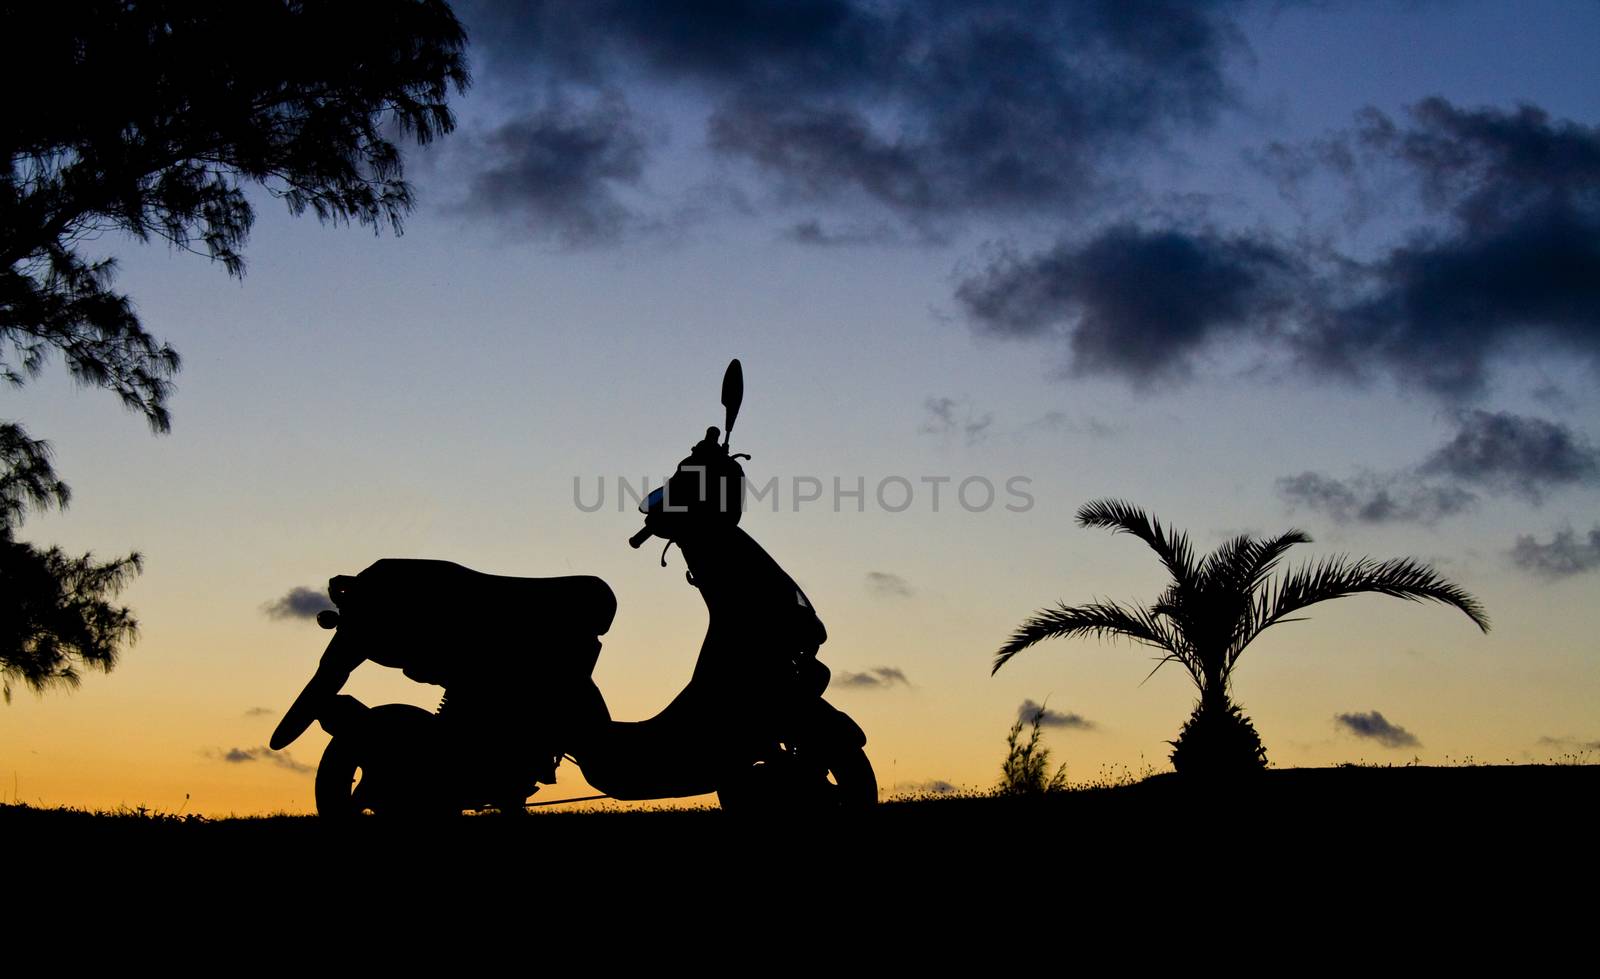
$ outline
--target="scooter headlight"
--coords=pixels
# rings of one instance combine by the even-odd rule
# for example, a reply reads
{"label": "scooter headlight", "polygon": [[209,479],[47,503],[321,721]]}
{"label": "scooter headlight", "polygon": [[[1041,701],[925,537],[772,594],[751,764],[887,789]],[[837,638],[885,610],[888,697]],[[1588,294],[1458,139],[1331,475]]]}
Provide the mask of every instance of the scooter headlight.
{"label": "scooter headlight", "polygon": [[646,514],[662,509],[665,493],[665,485],[650,492],[639,505],[639,511]]}

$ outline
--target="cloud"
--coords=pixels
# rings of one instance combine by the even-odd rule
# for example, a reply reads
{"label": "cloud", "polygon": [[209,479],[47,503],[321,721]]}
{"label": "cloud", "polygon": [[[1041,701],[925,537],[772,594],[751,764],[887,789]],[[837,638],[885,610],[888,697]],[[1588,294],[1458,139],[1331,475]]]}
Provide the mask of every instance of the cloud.
{"label": "cloud", "polygon": [[914,590],[905,578],[891,573],[876,571],[868,571],[866,575],[867,586],[871,593],[880,597],[904,598],[914,596]]}
{"label": "cloud", "polygon": [[914,221],[930,215],[987,212],[1020,213],[1046,204],[1060,211],[1093,208],[1115,179],[1113,155],[1160,145],[1172,131],[1207,126],[1232,97],[1224,72],[1229,55],[1240,44],[1220,5],[1093,3],[998,3],[978,5],[956,3],[834,4],[860,30],[840,32],[852,43],[846,69],[781,87],[783,102],[748,97],[729,100],[711,117],[710,144],[719,152],[746,160],[791,193],[812,199],[863,196]]}
{"label": "cloud", "polygon": [[1459,431],[1450,441],[1425,460],[1419,471],[1425,474],[1441,474],[1495,491],[1520,495],[1537,505],[1550,488],[1600,484],[1600,452],[1562,423],[1507,413],[1476,410],[1458,414]]}
{"label": "cloud", "polygon": [[936,191],[930,175],[924,171],[917,148],[883,140],[856,110],[751,101],[722,108],[711,120],[709,137],[712,148],[722,153],[746,157],[762,169],[783,177],[789,190],[806,199],[826,198],[845,185],[855,185],[895,210],[926,211],[934,205]]}
{"label": "cloud", "polygon": [[1361,473],[1349,479],[1341,479],[1307,470],[1297,475],[1278,478],[1276,485],[1279,495],[1293,507],[1303,507],[1324,514],[1337,523],[1419,523],[1427,525],[1470,509],[1476,502],[1476,495],[1457,487],[1421,485],[1409,482],[1399,474]]}
{"label": "cloud", "polygon": [[1552,382],[1545,382],[1534,388],[1531,394],[1534,399],[1552,410],[1569,413],[1578,410],[1578,401],[1561,386]]}
{"label": "cloud", "polygon": [[940,436],[948,441],[959,435],[968,446],[977,445],[993,438],[1004,439],[1019,443],[1037,434],[1062,432],[1106,438],[1118,434],[1119,428],[1092,415],[1077,417],[1058,409],[1049,410],[1019,425],[999,424],[993,412],[985,411],[980,413],[970,400],[945,397],[931,397],[924,402],[925,419],[918,430],[920,434]]}
{"label": "cloud", "polygon": [[1600,364],[1600,128],[1555,120],[1539,107],[1463,109],[1435,96],[1410,108],[1406,124],[1370,108],[1361,114],[1354,130],[1324,138],[1320,150],[1300,159],[1305,167],[1330,166],[1353,181],[1392,168],[1410,180],[1420,206],[1439,220],[1415,227],[1377,260],[1361,264],[1351,294],[1330,306],[1299,338],[1299,349],[1315,370],[1360,376],[1376,368],[1450,398],[1474,397],[1485,389],[1489,365],[1499,357],[1564,350]]}
{"label": "cloud", "polygon": [[552,97],[539,107],[520,114],[482,136],[461,152],[482,161],[467,180],[467,196],[459,207],[471,214],[490,217],[506,227],[536,238],[554,238],[570,249],[614,243],[641,221],[620,201],[617,190],[639,185],[647,158],[646,143],[623,96],[610,92],[587,106],[577,106],[564,97]]}
{"label": "cloud", "polygon": [[893,667],[881,666],[860,673],[841,671],[832,679],[832,686],[864,689],[886,689],[898,684],[909,688],[911,684],[901,669]]}
{"label": "cloud", "polygon": [[1540,543],[1531,535],[1519,536],[1509,554],[1514,564],[1521,569],[1547,579],[1560,579],[1600,569],[1600,524],[1598,524],[1582,539],[1570,527],[1559,530],[1548,543]]}
{"label": "cloud", "polygon": [[781,233],[782,238],[798,244],[821,247],[895,244],[902,240],[900,235],[886,224],[880,223],[868,226],[858,225],[845,225],[841,227],[825,227],[820,220],[813,218],[793,224]]}
{"label": "cloud", "polygon": [[929,397],[924,404],[928,417],[919,429],[919,433],[946,436],[960,433],[968,446],[982,442],[988,435],[995,419],[991,412],[978,413],[970,401],[945,397]]}
{"label": "cloud", "polygon": [[1294,289],[1299,277],[1298,258],[1264,237],[1224,235],[1213,231],[1150,230],[1123,223],[1102,230],[1084,242],[1062,241],[1050,249],[1024,257],[1004,248],[985,269],[959,282],[955,297],[976,332],[1014,338],[1044,338],[1063,344],[1070,354],[1070,370],[1077,375],[1110,375],[1140,386],[1188,376],[1197,357],[1219,341],[1260,338],[1295,304]]}
{"label": "cloud", "polygon": [[1364,713],[1342,713],[1335,716],[1334,721],[1337,727],[1357,737],[1374,740],[1386,748],[1421,747],[1421,741],[1401,726],[1391,723],[1379,712],[1375,710]]}
{"label": "cloud", "polygon": [[269,716],[276,712],[270,708],[258,706],[249,708],[244,712],[244,716],[249,717]]}
{"label": "cloud", "polygon": [[1585,740],[1573,737],[1561,737],[1541,736],[1537,743],[1542,746],[1560,748],[1575,751],[1600,751],[1600,739],[1592,740]]}
{"label": "cloud", "polygon": [[1092,415],[1086,415],[1080,420],[1074,420],[1067,412],[1053,409],[1020,426],[1019,432],[1024,434],[1035,431],[1064,431],[1089,435],[1099,438],[1108,438],[1118,433],[1119,428]]}
{"label": "cloud", "polygon": [[202,753],[209,757],[231,764],[243,764],[266,761],[285,769],[302,774],[315,773],[315,767],[295,761],[290,753],[274,751],[265,746],[250,748],[233,747],[225,751],[218,749],[209,749]]}
{"label": "cloud", "polygon": [[1043,433],[1068,433],[1108,439],[1119,433],[1119,428],[1092,415],[1075,416],[1059,409],[1049,410],[1018,425],[1000,424],[992,411],[980,412],[970,400],[947,397],[931,397],[924,402],[925,418],[918,430],[919,434],[940,436],[947,444],[958,437],[969,447],[995,439],[1020,443]]}
{"label": "cloud", "polygon": [[1111,223],[1027,255],[1005,246],[986,267],[961,279],[954,297],[976,333],[1064,344],[1071,374],[1107,376],[1140,386],[1187,377],[1209,352],[1225,343],[1332,382],[1364,382],[1382,374],[1455,403],[1484,394],[1494,363],[1533,356],[1573,355],[1600,368],[1600,128],[1554,119],[1538,107],[1464,109],[1433,97],[1417,104],[1399,121],[1373,108],[1360,113],[1354,127],[1300,145],[1273,144],[1254,159],[1298,207],[1326,195],[1305,195],[1304,184],[1317,174],[1330,174],[1347,188],[1347,224],[1353,227],[1387,206],[1403,217],[1406,230],[1378,246],[1342,247],[1336,234],[1310,230],[1289,242],[1259,231],[1228,232],[1197,224]]}
{"label": "cloud", "polygon": [[307,619],[315,618],[320,611],[334,609],[333,603],[329,600],[325,591],[303,586],[293,588],[283,596],[264,605],[262,610],[270,617],[276,619],[300,618]]}
{"label": "cloud", "polygon": [[1386,473],[1363,472],[1346,480],[1310,471],[1277,480],[1278,493],[1287,503],[1324,513],[1337,523],[1419,523],[1428,525],[1470,509],[1479,498],[1468,486],[1493,493],[1518,495],[1538,505],[1551,489],[1600,484],[1600,452],[1568,427],[1556,422],[1504,412],[1457,411],[1455,435],[1411,470]]}
{"label": "cloud", "polygon": [[942,217],[979,212],[1029,215],[1041,206],[1080,210],[1099,207],[1108,187],[1120,183],[1130,156],[1164,145],[1173,134],[1208,127],[1235,99],[1226,71],[1245,46],[1225,4],[1197,4],[1172,0],[1087,0],[958,2],[952,0],[736,0],[672,3],[638,0],[542,2],[464,2],[462,9],[488,89],[618,90],[626,85],[686,96],[706,107],[706,147],[778,189],[786,198],[869,204],[914,226]]}
{"label": "cloud", "polygon": [[1028,698],[1018,709],[1018,719],[1030,725],[1037,717],[1041,727],[1080,730],[1093,730],[1097,725],[1076,713],[1055,711]]}
{"label": "cloud", "polygon": [[893,42],[882,34],[886,25],[868,8],[840,0],[728,0],[663,4],[645,0],[465,0],[460,6],[488,68],[495,75],[554,77],[592,84],[630,73],[660,80],[689,80],[715,90],[756,85],[815,91],[851,87],[891,67],[880,63]]}

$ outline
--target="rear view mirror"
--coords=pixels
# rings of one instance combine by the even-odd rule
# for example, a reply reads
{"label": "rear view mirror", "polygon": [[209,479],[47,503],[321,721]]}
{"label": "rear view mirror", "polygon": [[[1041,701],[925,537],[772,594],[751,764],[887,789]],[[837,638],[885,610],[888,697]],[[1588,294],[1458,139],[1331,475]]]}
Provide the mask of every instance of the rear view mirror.
{"label": "rear view mirror", "polygon": [[736,358],[730,362],[723,379],[721,402],[726,410],[724,430],[724,446],[726,446],[737,416],[743,397],[743,386],[742,367],[740,361]]}

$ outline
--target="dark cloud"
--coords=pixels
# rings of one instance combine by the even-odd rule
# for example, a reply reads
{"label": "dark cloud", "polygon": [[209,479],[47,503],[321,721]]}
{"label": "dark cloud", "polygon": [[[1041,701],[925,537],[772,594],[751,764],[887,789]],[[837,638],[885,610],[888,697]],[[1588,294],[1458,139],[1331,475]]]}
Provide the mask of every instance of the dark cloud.
{"label": "dark cloud", "polygon": [[1561,386],[1553,382],[1545,382],[1534,388],[1530,393],[1532,398],[1552,410],[1569,413],[1578,410],[1578,400],[1570,394]]}
{"label": "dark cloud", "polygon": [[858,186],[869,195],[898,210],[925,211],[934,205],[937,193],[928,174],[923,169],[917,148],[883,140],[854,110],[749,102],[723,108],[710,121],[709,144],[719,152],[744,156],[762,168],[782,176],[791,192],[805,198],[827,197],[842,184]]}
{"label": "dark cloud", "polygon": [[465,150],[479,163],[468,182],[462,209],[536,238],[554,238],[567,247],[578,248],[615,242],[641,222],[618,198],[618,189],[639,185],[647,158],[646,143],[624,98],[612,93],[582,108],[558,96],[494,129]]}
{"label": "dark cloud", "polygon": [[1521,569],[1548,579],[1564,578],[1600,569],[1600,524],[1595,526],[1583,539],[1570,528],[1559,530],[1548,543],[1540,543],[1531,535],[1519,536],[1510,552],[1511,560]]}
{"label": "dark cloud", "polygon": [[835,201],[868,200],[916,226],[934,218],[980,211],[1031,214],[1040,206],[1082,210],[1100,206],[1108,185],[1121,182],[1130,156],[1163,144],[1175,132],[1208,126],[1233,99],[1226,73],[1231,57],[1245,48],[1225,3],[1196,4],[1179,0],[988,0],[768,0],[509,2],[464,3],[462,10],[491,89],[536,85],[603,90],[633,85],[669,87],[710,105],[706,144],[721,156],[744,164],[794,197]]}
{"label": "dark cloud", "polygon": [[1365,472],[1345,480],[1310,471],[1277,480],[1278,494],[1288,503],[1321,512],[1337,522],[1432,524],[1470,509],[1479,498],[1469,487],[1499,494],[1514,494],[1537,504],[1554,488],[1600,484],[1600,452],[1567,426],[1548,420],[1509,413],[1474,410],[1455,413],[1456,433],[1412,470],[1382,474]]}
{"label": "dark cloud", "polygon": [[880,666],[861,673],[841,671],[833,677],[832,686],[865,689],[886,689],[897,684],[911,687],[909,681],[903,671],[896,667]]}
{"label": "dark cloud", "polygon": [[1600,359],[1600,219],[1561,213],[1534,213],[1501,228],[1450,236],[1422,235],[1394,250],[1371,271],[1377,291],[1370,297],[1333,310],[1303,336],[1302,351],[1317,369],[1359,376],[1375,364],[1391,371],[1403,384],[1417,384],[1451,400],[1477,396],[1486,388],[1489,364],[1503,355],[1559,350]]}
{"label": "dark cloud", "polygon": [[249,708],[244,712],[244,716],[249,717],[269,716],[275,713],[271,708],[257,706]]}
{"label": "dark cloud", "polygon": [[1549,489],[1600,483],[1600,452],[1564,424],[1502,412],[1473,411],[1458,414],[1458,433],[1425,461],[1419,469],[1423,474],[1442,475],[1499,492],[1518,494],[1538,504]]}
{"label": "dark cloud", "polygon": [[1419,484],[1399,474],[1361,473],[1347,480],[1308,470],[1297,475],[1281,477],[1276,484],[1279,495],[1293,507],[1303,507],[1324,514],[1337,523],[1419,523],[1428,525],[1470,509],[1478,498],[1472,493],[1458,487]]}
{"label": "dark cloud", "polygon": [[977,332],[1065,342],[1073,373],[1111,376],[1138,384],[1186,376],[1209,349],[1222,342],[1286,359],[1313,376],[1333,381],[1364,381],[1381,374],[1455,402],[1484,393],[1492,363],[1531,356],[1574,355],[1600,367],[1600,128],[1553,119],[1537,107],[1464,109],[1436,97],[1416,104],[1400,122],[1371,108],[1359,114],[1355,128],[1299,145],[1274,144],[1255,159],[1301,209],[1323,196],[1304,194],[1304,185],[1317,174],[1331,173],[1348,188],[1349,225],[1387,208],[1417,223],[1375,252],[1344,254],[1330,235],[1310,234],[1290,245],[1259,232],[1231,234],[1184,225],[1139,227],[1119,223],[1026,256],[1009,250],[957,285],[956,300]]}
{"label": "dark cloud", "polygon": [[[849,36],[871,42],[850,48],[852,72],[829,74],[783,89],[785,102],[742,98],[725,103],[711,119],[711,145],[726,154],[742,157],[798,193],[817,198],[859,193],[913,219],[932,213],[1021,212],[1043,205],[1079,210],[1097,201],[1112,181],[1107,165],[1112,155],[1159,143],[1172,129],[1206,125],[1231,98],[1223,69],[1236,38],[1221,6],[1178,3],[933,3],[851,5],[852,16],[875,24]],[[797,102],[791,93],[809,89],[818,94]]]}
{"label": "dark cloud", "polygon": [[869,591],[878,597],[905,598],[914,596],[914,590],[906,579],[896,574],[877,571],[868,571],[866,575],[866,583]]}
{"label": "dark cloud", "polygon": [[1318,371],[1360,376],[1384,368],[1406,384],[1418,384],[1450,398],[1474,397],[1486,387],[1488,366],[1502,356],[1555,351],[1574,353],[1600,364],[1600,128],[1554,119],[1538,107],[1464,109],[1433,97],[1412,107],[1404,124],[1370,108],[1361,115],[1354,130],[1329,137],[1300,160],[1304,168],[1326,165],[1355,180],[1386,167],[1397,170],[1414,184],[1417,202],[1440,221],[1414,228],[1403,242],[1360,268],[1351,293],[1330,303],[1299,337],[1299,350]]}
{"label": "dark cloud", "polygon": [[1470,228],[1493,227],[1537,209],[1595,203],[1588,199],[1600,182],[1600,130],[1565,120],[1552,120],[1543,109],[1525,104],[1510,112],[1492,108],[1462,109],[1439,97],[1427,98],[1410,109],[1411,127],[1396,125],[1380,113],[1368,110],[1358,131],[1363,144],[1407,163],[1420,178],[1424,203],[1437,210],[1449,212]]}
{"label": "dark cloud", "polygon": [[984,269],[959,283],[955,296],[975,330],[992,335],[1057,339],[1069,349],[1074,374],[1106,374],[1141,385],[1188,375],[1197,356],[1222,339],[1261,338],[1295,305],[1294,289],[1299,273],[1299,259],[1265,238],[1222,235],[1212,231],[1148,230],[1128,224],[1106,228],[1084,243],[1065,242],[1028,257],[1006,249]]}
{"label": "dark cloud", "polygon": [[925,401],[924,406],[928,417],[919,429],[920,433],[946,436],[960,434],[969,446],[985,440],[990,431],[995,418],[991,412],[978,413],[971,401],[946,397],[931,397]]}
{"label": "dark cloud", "polygon": [[233,747],[224,751],[218,749],[210,749],[203,753],[208,756],[229,764],[242,764],[266,761],[279,767],[301,774],[315,773],[315,766],[307,765],[294,760],[289,752],[274,751],[265,746],[250,748]]}
{"label": "dark cloud", "polygon": [[1420,747],[1421,743],[1418,738],[1400,726],[1389,721],[1379,712],[1375,710],[1370,712],[1343,713],[1336,715],[1334,720],[1337,727],[1358,737],[1376,741],[1386,748]]}
{"label": "dark cloud", "polygon": [[490,72],[520,78],[553,76],[591,84],[604,83],[626,73],[691,81],[713,88],[773,87],[808,92],[831,91],[865,84],[893,68],[885,61],[896,53],[887,22],[872,10],[846,0],[685,0],[667,4],[643,0],[463,0],[459,6]]}
{"label": "dark cloud", "polygon": [[313,619],[320,611],[334,609],[333,603],[328,599],[326,591],[303,586],[293,588],[283,596],[266,604],[263,609],[268,616],[275,619],[300,618]]}
{"label": "dark cloud", "polygon": [[826,227],[817,219],[809,219],[794,224],[783,231],[780,237],[798,244],[821,247],[895,244],[901,240],[901,236],[885,223],[867,226],[849,225],[838,227]]}
{"label": "dark cloud", "polygon": [[1018,719],[1030,725],[1037,717],[1041,727],[1050,727],[1079,730],[1091,730],[1095,728],[1095,724],[1078,714],[1070,712],[1059,712],[1028,699],[1018,708]]}

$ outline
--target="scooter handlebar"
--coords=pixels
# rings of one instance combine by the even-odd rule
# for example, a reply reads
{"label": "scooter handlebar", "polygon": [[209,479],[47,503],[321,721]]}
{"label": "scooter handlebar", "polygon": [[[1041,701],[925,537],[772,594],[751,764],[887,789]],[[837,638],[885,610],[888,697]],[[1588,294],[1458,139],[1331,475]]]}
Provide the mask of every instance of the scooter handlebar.
{"label": "scooter handlebar", "polygon": [[654,531],[647,526],[631,537],[628,542],[632,548],[637,549],[641,547],[648,539],[654,535]]}

